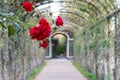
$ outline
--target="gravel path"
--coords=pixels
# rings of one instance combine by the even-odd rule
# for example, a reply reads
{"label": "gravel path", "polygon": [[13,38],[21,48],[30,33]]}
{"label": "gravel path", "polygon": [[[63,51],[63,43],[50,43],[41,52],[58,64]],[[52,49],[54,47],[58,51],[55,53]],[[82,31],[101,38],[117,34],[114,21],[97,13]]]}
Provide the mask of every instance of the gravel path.
{"label": "gravel path", "polygon": [[71,60],[63,59],[50,59],[52,60],[47,60],[47,64],[42,71],[38,74],[34,80],[87,80],[77,69],[73,66]]}

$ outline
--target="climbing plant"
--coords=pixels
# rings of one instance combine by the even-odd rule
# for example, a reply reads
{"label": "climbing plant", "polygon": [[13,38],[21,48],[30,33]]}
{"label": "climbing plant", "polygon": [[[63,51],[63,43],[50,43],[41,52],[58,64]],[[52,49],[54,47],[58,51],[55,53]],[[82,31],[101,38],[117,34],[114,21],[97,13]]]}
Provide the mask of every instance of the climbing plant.
{"label": "climbing plant", "polygon": [[[45,52],[43,49],[39,49],[38,45],[40,45],[35,41],[31,41],[29,33],[29,28],[35,25],[39,19],[35,16],[33,16],[34,12],[35,11],[27,13],[22,6],[22,2],[24,2],[24,0],[0,0],[0,38],[0,73],[1,71],[0,75],[0,80],[27,80],[28,76],[31,74],[34,69],[35,68],[39,66],[44,62],[44,58]],[[33,1],[32,0],[29,2],[33,3]],[[34,5],[33,6],[34,8]]]}
{"label": "climbing plant", "polygon": [[[57,1],[47,0],[36,0],[38,1],[31,0],[27,0],[28,1],[32,4],[32,10],[30,7],[30,11],[23,7],[23,3],[25,0],[0,0],[0,35],[2,38],[0,41],[0,53],[1,51],[0,57],[1,55],[0,61],[1,61],[0,65],[0,69],[2,77],[2,79],[7,80],[24,80],[27,76],[36,66],[40,65],[44,58],[42,53],[44,53],[44,50],[40,49],[39,51],[38,46],[40,42],[40,47],[47,48],[45,47],[49,44],[47,42],[43,40],[35,42],[36,38],[35,39],[31,41],[31,36],[29,36],[29,29],[34,27],[35,28],[34,26],[42,23],[39,23],[40,17],[43,14],[37,15],[39,14],[35,15],[34,16],[35,12],[34,10],[36,6],[47,4],[52,2],[53,3],[61,3],[62,7],[59,11],[59,12],[66,21],[64,22],[69,22],[68,24],[68,28],[64,28],[62,29],[69,30],[74,33],[74,39],[75,55],[75,59],[80,65],[84,67],[90,72],[93,74],[95,74],[98,80],[118,80],[120,79],[119,74],[120,74],[119,61],[120,60],[119,53],[119,23],[120,19],[119,18],[119,14],[120,10],[119,10],[115,0],[61,0]],[[47,16],[46,20],[45,18],[45,23],[49,23],[49,21],[52,21],[51,22],[48,26],[52,24],[55,24],[54,20],[50,20],[51,19],[50,15],[51,15],[50,9],[48,10],[43,12],[45,16]],[[51,29],[53,32],[59,27],[55,27]],[[8,75],[11,71],[14,75]],[[47,40],[48,36],[48,35],[43,39]],[[40,52],[42,57],[38,56]],[[60,19],[59,18],[58,22],[60,20],[60,24],[62,22]],[[50,33],[50,29],[46,32]],[[9,65],[9,69],[5,66]],[[14,66],[15,67],[10,67],[10,66]],[[40,4],[36,3],[40,2]],[[39,36],[41,35],[37,35],[37,37]],[[30,68],[29,70],[26,68]],[[72,28],[70,26],[71,26],[72,24]],[[8,77],[5,76],[10,76]],[[5,78],[10,78],[8,79]]]}

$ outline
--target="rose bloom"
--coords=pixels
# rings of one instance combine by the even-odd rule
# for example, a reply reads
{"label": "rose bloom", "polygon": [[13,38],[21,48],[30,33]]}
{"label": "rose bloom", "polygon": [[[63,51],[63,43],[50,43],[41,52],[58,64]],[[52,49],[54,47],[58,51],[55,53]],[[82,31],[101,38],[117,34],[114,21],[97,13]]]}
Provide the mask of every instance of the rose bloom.
{"label": "rose bloom", "polygon": [[26,12],[31,12],[32,10],[32,4],[29,2],[27,1],[22,3],[22,7],[24,8]]}
{"label": "rose bloom", "polygon": [[47,40],[43,40],[42,43],[39,44],[39,48],[42,47],[45,49],[47,48],[48,44]]}
{"label": "rose bloom", "polygon": [[41,40],[45,39],[50,35],[51,31],[51,29],[49,25],[42,25],[44,24],[38,26],[40,30],[39,35],[37,38],[37,40]]}
{"label": "rose bloom", "polygon": [[29,32],[32,40],[33,39],[37,39],[35,38],[39,37],[40,30],[39,27],[35,26],[32,28],[30,28]]}
{"label": "rose bloom", "polygon": [[41,19],[39,22],[41,23],[37,26],[32,27],[34,28],[30,28],[30,29],[29,33],[30,32],[31,39],[43,40],[47,38],[50,34],[51,33],[51,29],[49,24],[45,19]]}
{"label": "rose bloom", "polygon": [[46,20],[46,19],[43,18],[39,20],[39,26],[38,27],[40,28],[41,32],[41,36],[38,37],[37,40],[42,40],[46,38],[50,35],[51,31],[50,25],[49,24]]}
{"label": "rose bloom", "polygon": [[61,17],[59,15],[56,20],[57,21],[55,21],[57,26],[63,26],[64,23]]}

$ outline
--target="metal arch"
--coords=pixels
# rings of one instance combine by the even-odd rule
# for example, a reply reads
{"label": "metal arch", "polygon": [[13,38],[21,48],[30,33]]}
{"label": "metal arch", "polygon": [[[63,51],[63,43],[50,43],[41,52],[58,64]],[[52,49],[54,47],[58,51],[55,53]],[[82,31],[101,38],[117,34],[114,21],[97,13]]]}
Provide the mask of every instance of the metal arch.
{"label": "metal arch", "polygon": [[[112,2],[111,4],[111,0],[106,0],[104,1],[108,3],[108,5],[110,5],[111,10],[114,11],[116,10],[115,6]],[[112,3],[112,7],[111,5]]]}
{"label": "metal arch", "polygon": [[[70,17],[63,16],[63,18],[66,18],[68,22],[65,23],[69,23],[69,22],[77,26],[76,29],[79,29],[79,27],[77,27],[81,25],[71,20],[70,20]],[[86,20],[83,19],[82,22],[85,22]],[[67,13],[67,14],[70,14],[71,15],[71,13]],[[60,13],[63,14],[64,12]],[[79,18],[81,17],[78,16]],[[72,14],[73,16],[74,14]],[[75,15],[76,17],[77,15]],[[66,12],[65,12],[66,13]],[[68,19],[67,18],[68,18]],[[82,19],[82,18],[81,19]]]}
{"label": "metal arch", "polygon": [[[73,1],[54,1],[52,2],[49,3],[55,3],[59,2],[60,3],[72,3],[78,5],[82,5],[79,0],[79,3],[73,3]],[[89,4],[87,5],[91,5],[94,9],[95,7],[95,10],[91,9],[91,11],[95,13],[96,14],[97,14],[96,11],[97,11],[101,14],[100,10],[99,12],[98,10],[100,9],[96,8],[96,6],[92,4],[93,5]],[[46,4],[50,4],[48,3],[46,3]],[[84,6],[84,5],[83,4],[83,6]]]}
{"label": "metal arch", "polygon": [[[113,5],[111,7],[112,10],[113,10],[113,12],[117,10],[117,8],[116,8],[114,3],[112,3],[113,0],[107,0],[107,1],[105,0],[106,2],[109,1],[109,3],[108,3],[109,5]],[[114,7],[112,8],[112,7]],[[115,0],[114,1],[115,1]],[[110,4],[109,3],[110,3]]]}
{"label": "metal arch", "polygon": [[[77,16],[80,20],[85,21],[87,20],[85,19],[84,19],[79,16],[72,13],[66,13],[68,15],[65,17],[70,18],[71,18],[72,21],[72,18],[75,19],[76,19]],[[64,13],[66,12],[61,12],[61,14],[66,14]],[[72,17],[68,17],[71,15]]]}
{"label": "metal arch", "polygon": [[[95,10],[94,12],[97,10],[99,14],[103,14],[102,13],[97,6],[90,2],[88,2],[85,0],[85,1],[87,4],[92,6]],[[98,14],[96,13],[95,13],[96,15]],[[92,8],[92,10],[93,10],[93,9]]]}
{"label": "metal arch", "polygon": [[[66,18],[68,22],[68,21],[71,22],[77,25],[80,25],[80,24],[78,24],[77,22],[70,20],[70,17],[66,17],[66,16],[65,17],[63,16],[63,18]],[[85,22],[86,20],[85,20],[81,18],[82,19],[82,22]],[[71,13],[67,13],[67,14],[71,14]],[[64,12],[60,13],[63,14]],[[75,16],[77,16],[76,14]],[[74,14],[73,15],[74,15]],[[67,18],[68,18],[68,19]]]}
{"label": "metal arch", "polygon": [[[95,1],[102,6],[106,13],[110,13],[109,12],[103,4],[102,4],[100,0]],[[111,6],[108,7],[110,7],[112,11],[116,10],[115,5],[111,3],[113,1],[109,0],[108,1],[113,5]],[[105,0],[106,1],[102,0],[105,2],[107,2],[108,5],[111,5]],[[114,7],[114,8],[113,10],[112,6]],[[92,2],[92,1],[91,0],[91,2]]]}
{"label": "metal arch", "polygon": [[[69,13],[77,16],[81,18],[81,19],[88,20],[86,18],[77,13],[70,11],[66,11],[62,10],[58,12],[62,13]],[[45,11],[41,12],[39,13],[45,13],[43,12]],[[57,12],[53,12],[56,13],[57,13]]]}
{"label": "metal arch", "polygon": [[[76,13],[63,11],[59,11],[60,13],[64,13],[71,14],[75,15],[84,20],[81,20],[85,22],[87,20],[88,22],[88,20],[84,18],[84,17]],[[78,25],[77,23],[73,22],[74,23]]]}
{"label": "metal arch", "polygon": [[81,18],[81,20],[82,18],[84,22],[90,21],[89,20],[80,15],[76,13],[70,12],[65,12],[61,11],[61,13],[67,13],[75,15]]}
{"label": "metal arch", "polygon": [[[101,13],[99,9],[100,8],[96,8],[98,7],[93,4],[89,2],[88,4],[86,1],[84,1],[87,5],[92,6],[95,10],[94,12],[93,8],[92,10],[96,15],[97,13],[95,11],[98,11],[100,15]],[[81,1],[79,0],[78,3],[79,1],[78,5],[81,4]],[[83,6],[84,6],[84,5],[83,4]],[[90,7],[90,9],[91,9],[91,8]]]}
{"label": "metal arch", "polygon": [[[84,9],[78,6],[76,9],[77,10],[78,8],[78,11],[82,12],[80,11],[85,12],[88,14],[92,17],[93,16],[97,16],[94,12],[89,9],[85,8],[87,9],[84,8]],[[71,9],[74,9],[73,7],[71,8],[71,5],[70,7],[66,6],[62,6],[62,7]]]}
{"label": "metal arch", "polygon": [[[80,26],[81,25],[77,23],[70,20],[66,20],[69,21],[65,23],[71,23],[72,25],[76,25],[76,28],[73,29],[79,29]],[[66,18],[65,16],[64,18]],[[68,18],[69,18],[69,17],[68,16]],[[85,21],[84,20],[84,22],[85,22]]]}
{"label": "metal arch", "polygon": [[[87,11],[81,11],[83,10],[79,11],[78,9],[71,8],[67,8],[65,9],[61,9],[61,12],[63,10],[64,12],[64,10],[68,12],[73,12],[78,14],[79,12],[79,15],[83,15],[85,12],[91,17],[95,16],[93,15],[91,15],[86,12]],[[72,10],[69,10],[70,9]]]}
{"label": "metal arch", "polygon": [[[98,7],[94,4],[91,2],[95,2],[93,1],[88,2],[87,0],[84,1],[85,0],[80,0],[78,1],[83,1],[93,6],[95,8],[99,10],[100,11]],[[107,12],[110,12],[108,11],[107,10],[104,5],[100,4],[101,2],[100,0],[95,1],[99,4],[102,5],[103,9]],[[105,1],[106,1],[107,0],[105,0]],[[107,2],[107,4],[108,4],[108,3]],[[113,4],[113,6],[114,6],[114,5]],[[112,8],[111,7],[111,9],[112,9]],[[100,3],[99,3],[99,2],[100,2]]]}
{"label": "metal arch", "polygon": [[[81,4],[79,3],[74,3],[72,2],[74,1],[70,1],[68,2],[70,2],[74,4]],[[75,15],[81,16],[80,15],[75,13]],[[67,4],[68,1],[62,1],[63,2],[66,2]],[[56,2],[61,2],[61,1],[55,1]],[[86,18],[83,18],[83,15],[82,18],[84,19]],[[90,10],[93,11],[93,10],[94,9]],[[80,1],[79,0],[79,2],[80,2]],[[53,3],[54,3],[54,2],[53,1]],[[89,4],[88,3],[88,5],[89,5]],[[93,5],[94,5],[94,4],[93,3]],[[88,9],[88,8],[87,7],[87,9]],[[104,9],[104,8],[103,7],[103,9]],[[96,9],[95,8],[95,10],[96,10]],[[94,10],[94,12],[95,12],[95,11]],[[66,13],[67,13],[67,12],[66,11]],[[71,12],[70,11],[70,13],[71,13]]]}
{"label": "metal arch", "polygon": [[[96,3],[100,4],[103,8],[106,13],[110,13],[109,12],[106,8],[101,2],[100,0],[97,0]],[[91,2],[93,1],[89,2],[90,3],[92,3],[90,4],[96,6]],[[87,2],[87,1],[86,0],[86,2]],[[99,11],[100,11],[100,10],[99,9]]]}
{"label": "metal arch", "polygon": [[65,24],[67,24],[71,25],[70,29],[69,27],[59,28],[58,31],[62,31],[69,30],[72,32],[76,31],[74,30],[79,30],[80,26],[81,25],[78,25],[70,21]]}
{"label": "metal arch", "polygon": [[[103,7],[104,11],[106,11],[108,13],[110,12],[105,8],[105,6],[101,3],[101,1],[99,0],[95,1]],[[99,8],[97,8],[97,6],[95,4],[92,3],[92,1],[87,3],[90,4],[95,7],[96,9],[99,9]],[[87,2],[87,1],[84,1]],[[106,1],[106,0],[105,0]],[[94,1],[93,1],[94,2]],[[108,3],[107,4],[108,4]],[[114,5],[113,5],[114,6]],[[111,6],[110,7],[111,7]],[[111,8],[112,9],[112,8]],[[99,11],[100,11],[100,10]]]}
{"label": "metal arch", "polygon": [[[79,14],[71,11],[59,11],[60,13],[64,13],[71,14],[77,16],[81,19],[83,19],[81,20],[85,22],[89,20],[84,17],[80,15],[82,15],[83,14]],[[56,13],[58,12],[53,12]],[[44,14],[44,11],[43,12]],[[75,23],[75,22],[74,21],[74,23]],[[77,24],[77,23],[76,22],[76,24]]]}
{"label": "metal arch", "polygon": [[[82,9],[78,8],[80,9],[76,8],[76,11],[80,12],[86,12],[89,16],[93,17],[94,16],[98,16],[93,13],[95,12],[91,13],[93,12],[89,12],[92,10],[87,9],[90,11],[85,10],[84,10],[81,8]],[[75,9],[70,7],[69,7],[67,9]],[[46,10],[42,11],[40,12],[42,13],[46,12],[44,11]],[[66,6],[62,6],[60,7],[65,7],[66,8]],[[66,9],[61,9],[61,10],[65,10]],[[47,9],[46,11],[48,11]],[[85,13],[83,13],[83,14],[84,14]]]}
{"label": "metal arch", "polygon": [[68,11],[60,11],[60,13],[68,13],[76,15],[85,20],[88,20],[86,18],[77,13],[70,11],[72,12]]}
{"label": "metal arch", "polygon": [[[90,9],[88,9],[87,7],[85,11],[82,8],[79,8],[79,6],[77,6],[77,9],[81,11],[83,11],[89,14],[90,16],[92,13],[93,15],[95,14],[97,16],[97,13],[94,11]],[[79,4],[76,5],[79,5],[80,4],[81,5],[84,7],[84,5],[79,3]],[[91,12],[93,12],[91,13]],[[91,11],[91,12],[90,11]],[[94,13],[94,14],[93,13]]]}
{"label": "metal arch", "polygon": [[[88,9],[78,8],[78,10],[83,11],[87,13],[91,16],[95,16],[93,15],[97,16],[94,12]],[[89,10],[89,11],[88,12],[88,10]]]}
{"label": "metal arch", "polygon": [[[76,22],[72,20],[68,17],[63,17],[66,18],[67,21],[70,22],[71,22],[77,25],[81,25]],[[67,20],[67,18],[68,18],[68,19]]]}
{"label": "metal arch", "polygon": [[76,28],[74,27],[73,29],[79,29],[80,25],[77,24],[73,22],[69,21],[70,22],[66,22],[74,26],[76,26]]}
{"label": "metal arch", "polygon": [[[61,10],[56,12],[58,12],[62,13],[60,12],[65,13],[70,13],[78,16],[82,18],[83,19],[88,20],[86,18],[75,12],[70,11]],[[41,12],[37,12],[37,14],[47,12],[45,11],[49,12],[49,8],[48,10],[42,10]],[[55,11],[54,13],[56,13]],[[78,11],[79,11],[79,10],[78,9]]]}
{"label": "metal arch", "polygon": [[[87,0],[76,0],[77,1],[77,3],[75,1],[73,2],[73,0],[72,1],[63,1],[63,0],[60,1],[52,1],[44,4],[48,4],[48,3],[56,3],[56,2],[63,3],[64,2],[64,3],[73,3],[73,4],[82,5],[81,3],[82,1],[85,2],[86,4],[91,5],[92,7],[94,7],[90,10],[93,11],[96,14],[97,14],[96,11],[98,11],[99,14],[101,14],[102,13],[96,5],[92,3],[92,1],[91,2],[88,2]],[[103,8],[105,12],[106,11],[106,12],[109,12],[109,11],[106,11],[105,7]],[[97,2],[98,4],[101,4]],[[93,9],[93,8],[95,8]],[[99,0],[98,0],[99,1]],[[94,2],[94,1],[93,1]],[[108,3],[107,4],[108,4]],[[84,6],[84,5],[83,6]],[[103,5],[102,5],[103,6]],[[113,5],[114,6],[114,5]],[[94,10],[95,9],[95,10]]]}
{"label": "metal arch", "polygon": [[[81,21],[86,21],[87,19],[79,14],[71,11],[72,12],[68,11],[59,11],[60,13],[64,13],[76,15],[77,16],[81,19],[83,20]],[[41,12],[39,13],[45,13],[43,12],[45,11]],[[58,12],[53,12],[56,13]]]}
{"label": "metal arch", "polygon": [[102,5],[103,8],[105,9],[106,13],[110,13],[109,12],[106,8],[101,2],[102,1],[98,0],[99,4]]}

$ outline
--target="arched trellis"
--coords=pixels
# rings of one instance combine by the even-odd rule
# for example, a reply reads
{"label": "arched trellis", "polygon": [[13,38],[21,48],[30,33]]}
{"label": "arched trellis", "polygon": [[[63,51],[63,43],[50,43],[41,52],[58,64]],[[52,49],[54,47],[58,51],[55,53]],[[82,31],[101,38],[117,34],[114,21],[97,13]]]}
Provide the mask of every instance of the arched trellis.
{"label": "arched trellis", "polygon": [[66,36],[67,37],[67,41],[66,52],[66,58],[73,58],[73,54],[74,53],[70,54],[70,41],[74,42],[72,41],[75,39],[71,38],[70,37],[68,34],[69,33],[59,31],[58,32],[54,32],[54,33],[50,35],[49,40],[49,44],[48,55],[46,55],[46,58],[52,58],[53,54],[52,53],[52,41],[51,41],[53,36],[57,34],[62,34]]}
{"label": "arched trellis", "polygon": [[[108,7],[106,6],[108,5],[113,2],[111,1],[113,0],[108,1],[104,0],[106,1],[102,1],[98,0],[98,2],[96,1],[87,1],[89,0],[82,1],[84,0],[75,1],[75,2],[71,0],[72,1],[64,1],[62,0],[58,1],[53,1],[45,3],[44,5],[47,4],[45,5],[52,3],[60,3],[71,4],[76,5],[76,6],[75,10],[72,6],[64,6],[66,5],[62,6],[60,6],[64,8],[57,12],[71,14],[78,16],[78,18],[82,19],[80,20],[82,23],[82,24],[78,22],[79,23],[77,23],[73,21],[74,23],[82,26],[84,22],[85,25],[86,23],[86,27],[88,24],[92,24],[93,22],[93,25],[96,20],[99,20],[100,17],[100,20],[102,16],[103,18],[107,16],[116,10],[118,8],[113,8],[116,6],[114,5],[113,4]],[[106,3],[106,5],[105,5],[101,3]],[[89,16],[84,15],[84,13],[88,15]],[[67,16],[66,16],[66,17],[70,18]],[[74,9],[74,13],[73,11]],[[63,15],[62,17],[64,17]],[[49,12],[49,9],[48,10]]]}
{"label": "arched trellis", "polygon": [[[67,1],[59,0],[61,1],[52,1],[44,4],[55,3],[62,3],[75,4],[76,5],[85,7],[85,5],[88,5],[88,8],[87,9],[91,10],[93,13],[101,15],[104,11],[105,12],[107,16],[109,13],[116,11],[114,10],[118,10],[117,9],[113,1],[112,0],[106,1],[108,0],[100,1],[101,0],[94,1],[96,0],[93,1],[89,0],[91,1],[87,0],[79,0],[73,1],[75,0]],[[102,10],[100,10],[100,7],[104,9]],[[106,3],[106,5],[102,4],[105,3]],[[100,6],[98,6],[99,3]],[[110,7],[105,7],[108,6]],[[110,6],[110,4],[111,4],[111,5]],[[73,6],[72,5],[72,7],[73,7]],[[85,9],[85,8],[84,7],[84,9]],[[108,8],[109,8],[109,9],[108,10]],[[81,11],[81,10],[80,9],[80,11]]]}

